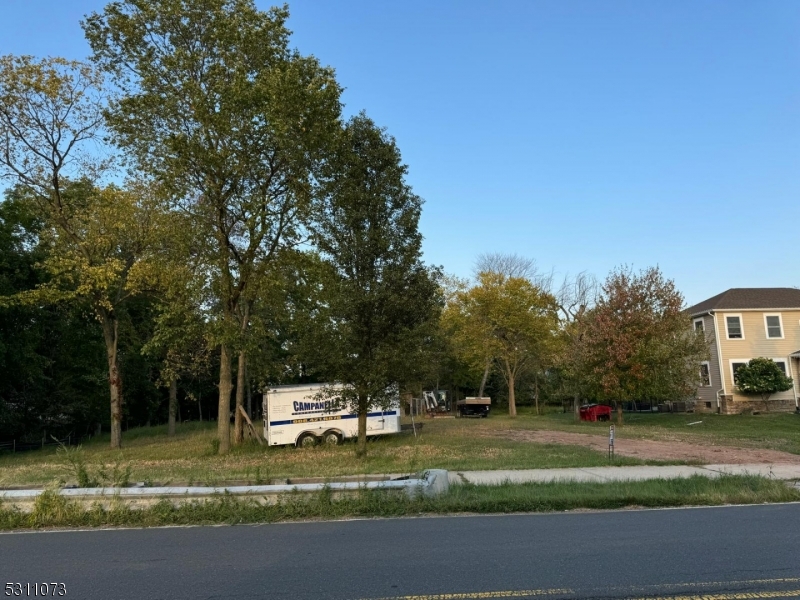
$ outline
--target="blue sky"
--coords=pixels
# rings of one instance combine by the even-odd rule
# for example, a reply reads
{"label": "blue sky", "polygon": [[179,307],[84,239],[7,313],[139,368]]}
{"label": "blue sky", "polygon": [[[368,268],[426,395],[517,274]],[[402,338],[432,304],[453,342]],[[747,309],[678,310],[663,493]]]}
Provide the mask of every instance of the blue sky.
{"label": "blue sky", "polygon": [[[543,269],[562,275],[586,270],[602,278],[614,267],[626,263],[638,269],[658,264],[693,304],[731,287],[800,286],[800,2],[677,1],[449,1],[443,0],[363,1],[297,0],[290,4],[294,46],[336,69],[348,115],[363,110],[395,136],[409,170],[409,182],[426,202],[421,224],[426,260],[462,277],[470,274],[476,255],[485,252],[511,252],[535,258]],[[89,52],[78,23],[83,14],[103,8],[103,0],[2,0],[0,7],[0,53],[85,57]]]}

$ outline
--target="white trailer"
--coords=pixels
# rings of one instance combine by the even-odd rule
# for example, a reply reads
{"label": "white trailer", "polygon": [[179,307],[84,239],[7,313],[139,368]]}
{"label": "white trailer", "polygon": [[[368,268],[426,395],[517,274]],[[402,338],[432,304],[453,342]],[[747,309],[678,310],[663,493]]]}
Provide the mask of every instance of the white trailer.
{"label": "white trailer", "polygon": [[[263,394],[264,435],[268,445],[281,445],[312,446],[320,442],[339,445],[344,439],[358,437],[358,416],[347,410],[338,410],[331,408],[330,402],[319,402],[313,398],[326,384],[306,384],[304,385],[289,385],[269,387]],[[399,400],[386,410],[379,410],[368,413],[367,422],[367,435],[374,436],[400,432],[400,413]]]}

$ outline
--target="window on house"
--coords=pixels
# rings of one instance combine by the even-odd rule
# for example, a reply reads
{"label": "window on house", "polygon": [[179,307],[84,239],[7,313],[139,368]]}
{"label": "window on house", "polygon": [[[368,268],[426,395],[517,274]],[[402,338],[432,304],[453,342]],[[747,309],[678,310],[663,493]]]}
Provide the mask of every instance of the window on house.
{"label": "window on house", "polygon": [[746,366],[747,362],[731,362],[731,367],[733,376],[734,384],[738,383],[736,374],[739,368]]}
{"label": "window on house", "polygon": [[743,335],[740,315],[730,315],[726,316],[727,334],[728,339],[743,339]]}
{"label": "window on house", "polygon": [[780,367],[783,372],[784,375],[787,375],[787,369],[785,361],[777,359],[773,359],[773,363],[774,362]]}
{"label": "window on house", "polygon": [[705,402],[705,407],[708,409],[710,409],[712,404],[710,401],[706,401],[708,402]]}
{"label": "window on house", "polygon": [[695,319],[694,322],[694,328],[696,332],[704,332],[704,323],[703,319]]}
{"label": "window on house", "polygon": [[701,385],[705,387],[710,387],[711,385],[710,376],[710,372],[709,363],[704,361],[700,366],[700,375],[702,384]]}
{"label": "window on house", "polygon": [[781,318],[780,315],[765,315],[766,329],[768,338],[783,339]]}

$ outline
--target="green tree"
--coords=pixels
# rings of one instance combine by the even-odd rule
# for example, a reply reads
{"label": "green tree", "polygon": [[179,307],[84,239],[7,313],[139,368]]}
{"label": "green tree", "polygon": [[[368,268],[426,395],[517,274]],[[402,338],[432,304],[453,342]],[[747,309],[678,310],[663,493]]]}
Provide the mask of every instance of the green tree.
{"label": "green tree", "polygon": [[577,422],[580,417],[580,400],[588,394],[592,386],[592,370],[587,366],[584,339],[587,327],[587,322],[597,298],[598,284],[593,275],[583,272],[573,277],[565,277],[556,295],[559,310],[561,351],[557,357],[555,369],[564,394],[572,398],[574,417]]}
{"label": "green tree", "polygon": [[[108,404],[108,392],[99,325],[84,318],[88,308],[84,303],[32,304],[12,303],[0,306],[0,439],[39,439],[47,435],[65,435],[71,432],[86,434],[102,416],[102,408]],[[47,273],[37,265],[46,257],[46,248],[39,241],[44,224],[27,197],[12,187],[0,205],[0,296],[9,297],[35,288],[47,280]]]}
{"label": "green tree", "polygon": [[305,356],[316,369],[333,380],[346,385],[344,392],[331,392],[341,405],[347,405],[358,417],[358,456],[366,455],[366,421],[370,407],[385,406],[401,385],[419,377],[418,351],[437,318],[440,302],[437,282],[438,272],[427,268],[421,261],[421,235],[417,228],[423,202],[405,182],[406,169],[394,140],[362,113],[348,122],[342,132],[338,145],[322,172],[320,199],[315,212],[314,239],[323,259],[321,266],[321,300],[312,315],[312,322],[305,345]]}
{"label": "green tree", "polygon": [[111,105],[107,118],[116,142],[132,154],[140,168],[161,182],[180,208],[192,216],[191,235],[203,245],[208,283],[216,299],[212,313],[216,345],[220,351],[218,431],[221,454],[230,448],[229,414],[232,385],[232,355],[242,354],[257,281],[284,245],[296,242],[311,194],[311,173],[338,127],[340,89],[331,70],[289,48],[286,7],[259,11],[252,0],[121,0],[86,18],[83,25],[96,62],[111,75],[122,96]]}
{"label": "green tree", "polygon": [[[594,390],[598,398],[617,401],[634,401],[644,399],[663,401],[683,398],[693,393],[698,383],[698,371],[696,365],[707,357],[708,347],[704,337],[688,329],[683,311],[683,297],[672,281],[665,278],[656,266],[636,273],[627,268],[618,269],[610,273],[603,286],[597,304],[587,316],[581,349],[583,364],[594,377]],[[618,418],[621,423],[622,406],[618,403]]]}
{"label": "green tree", "polygon": [[769,411],[768,398],[775,393],[786,391],[792,388],[793,382],[792,378],[788,377],[777,363],[768,358],[759,357],[750,360],[747,364],[737,368],[735,375],[735,384],[741,393],[751,395],[759,395],[764,403],[765,409]]}
{"label": "green tree", "polygon": [[472,361],[476,368],[482,368],[488,358],[493,360],[503,375],[509,391],[509,416],[516,416],[516,385],[520,377],[529,369],[546,367],[554,358],[558,341],[556,335],[558,327],[557,305],[554,297],[524,277],[509,276],[498,272],[487,271],[479,273],[477,285],[456,293],[445,311],[445,318],[451,322],[456,344],[467,359]]}
{"label": "green tree", "polygon": [[118,359],[120,306],[135,292],[134,281],[147,253],[153,219],[159,207],[151,185],[131,182],[126,190],[113,186],[101,187],[99,181],[107,165],[86,147],[101,141],[102,112],[104,105],[103,76],[89,65],[57,58],[35,60],[31,56],[0,58],[0,139],[4,145],[0,160],[1,172],[28,195],[39,216],[46,223],[41,235],[48,252],[43,264],[50,280],[35,289],[15,296],[16,301],[36,303],[83,299],[88,302],[101,326],[106,347],[111,411],[111,447],[121,447],[122,385]]}

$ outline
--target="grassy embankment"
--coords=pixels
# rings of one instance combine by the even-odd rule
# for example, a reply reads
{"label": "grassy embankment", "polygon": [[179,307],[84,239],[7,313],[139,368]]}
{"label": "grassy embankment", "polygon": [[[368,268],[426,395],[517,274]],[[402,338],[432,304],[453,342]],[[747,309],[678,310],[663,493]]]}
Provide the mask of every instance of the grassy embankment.
{"label": "grassy embankment", "polygon": [[557,483],[487,486],[453,486],[448,494],[432,499],[421,498],[410,499],[403,494],[362,491],[358,496],[334,501],[326,490],[309,498],[289,494],[276,506],[260,506],[254,502],[224,496],[214,501],[191,503],[176,507],[167,501],[142,510],[133,510],[120,501],[106,510],[98,506],[87,510],[69,502],[51,491],[40,496],[32,513],[26,514],[0,506],[0,530],[49,527],[154,526],[189,524],[214,524],[263,523],[311,519],[333,519],[351,517],[392,517],[431,514],[540,512],[579,509],[608,509],[628,507],[666,507],[688,505],[707,506],[731,504],[799,501],[800,492],[780,482],[752,476],[727,476],[715,479],[697,476],[687,479],[600,483]]}
{"label": "grassy embankment", "polygon": [[[217,456],[214,451],[215,425],[210,423],[188,423],[181,425],[175,438],[167,438],[165,426],[134,429],[124,433],[122,451],[109,450],[107,437],[101,437],[85,445],[81,453],[90,472],[130,469],[130,481],[166,485],[191,484],[257,483],[307,477],[332,478],[340,476],[379,473],[408,473],[430,468],[454,470],[511,469],[602,466],[608,464],[606,454],[578,446],[542,444],[504,439],[502,431],[512,429],[551,429],[590,434],[606,435],[609,427],[601,423],[574,423],[570,414],[551,413],[541,416],[527,415],[524,408],[517,420],[498,414],[486,419],[427,419],[418,439],[409,433],[378,438],[369,444],[369,457],[364,461],[354,459],[352,443],[338,447],[318,447],[309,449],[267,448],[249,443],[225,456]],[[800,454],[800,417],[792,414],[747,416],[626,414],[625,426],[616,428],[618,438],[632,437],[776,449]],[[0,456],[0,487],[26,487],[47,485],[60,480],[75,484],[75,474],[66,467],[64,456],[51,449]],[[642,461],[617,456],[614,465],[642,464]]]}
{"label": "grassy embankment", "polygon": [[[353,443],[346,443],[339,447],[318,447],[306,449],[287,447],[266,448],[251,442],[235,449],[227,456],[217,456],[214,449],[216,430],[214,423],[189,423],[181,425],[175,437],[169,439],[163,426],[131,430],[123,434],[124,449],[115,451],[108,448],[108,439],[104,436],[83,446],[82,454],[89,471],[112,470],[114,465],[131,467],[130,481],[166,485],[190,484],[257,483],[305,477],[333,478],[338,476],[383,473],[409,473],[431,468],[460,470],[504,469],[599,466],[609,464],[604,454],[577,446],[534,444],[483,435],[489,430],[511,420],[506,417],[486,419],[453,419],[427,420],[417,438],[411,433],[379,437],[370,442],[367,460],[355,460]],[[0,456],[0,487],[41,486],[60,479],[74,483],[75,477],[66,466],[63,454],[48,448],[44,450]],[[643,464],[636,459],[617,459],[616,464]]]}

